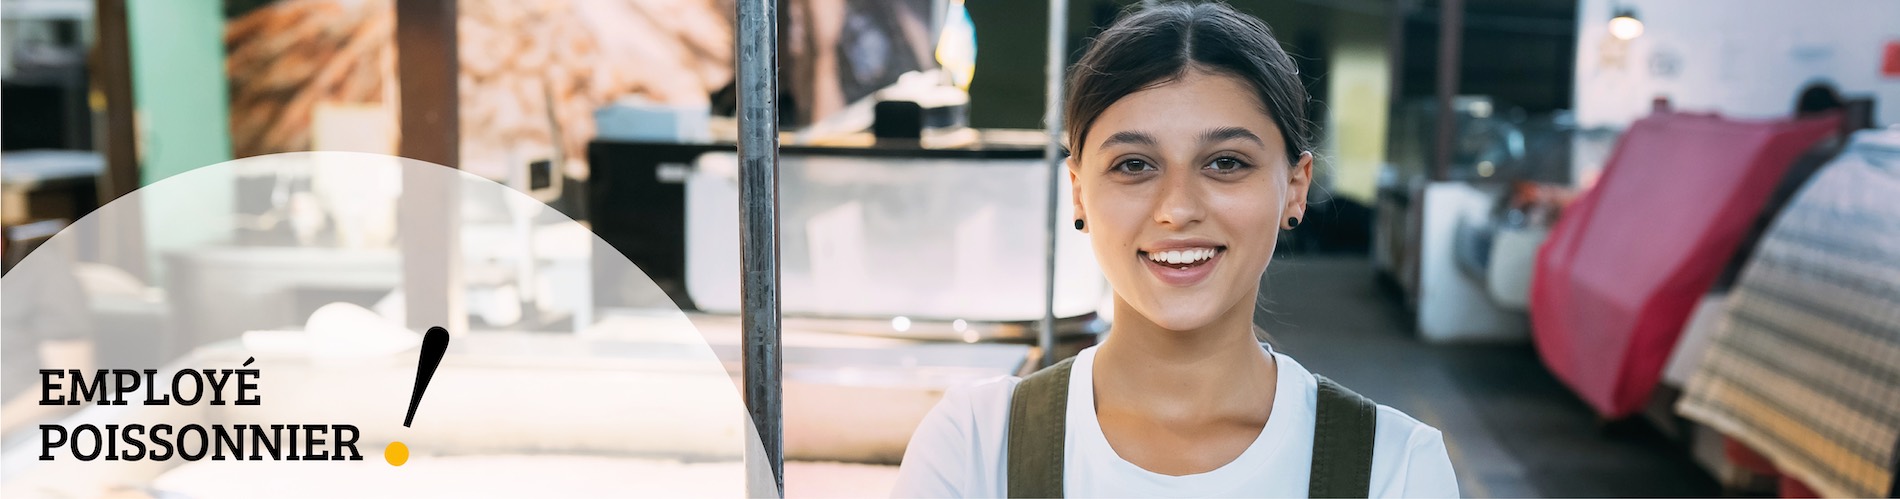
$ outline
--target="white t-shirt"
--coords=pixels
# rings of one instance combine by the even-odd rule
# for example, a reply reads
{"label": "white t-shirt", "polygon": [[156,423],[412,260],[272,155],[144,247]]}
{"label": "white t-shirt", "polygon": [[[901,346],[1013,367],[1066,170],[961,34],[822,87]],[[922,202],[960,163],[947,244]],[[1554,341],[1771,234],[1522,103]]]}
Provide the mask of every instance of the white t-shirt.
{"label": "white t-shirt", "polygon": [[[1314,376],[1294,360],[1276,352],[1278,378],[1271,416],[1256,440],[1232,462],[1207,472],[1182,476],[1154,473],[1122,459],[1109,445],[1095,416],[1091,377],[1095,348],[1084,349],[1072,364],[1065,441],[1064,495],[1074,497],[1307,497],[1318,386]],[[949,391],[924,419],[910,441],[892,494],[897,497],[1006,497],[1007,429],[1011,394],[1020,378],[1000,377]],[[1371,497],[1457,497],[1459,489],[1440,431],[1382,404],[1378,408],[1370,488]]]}

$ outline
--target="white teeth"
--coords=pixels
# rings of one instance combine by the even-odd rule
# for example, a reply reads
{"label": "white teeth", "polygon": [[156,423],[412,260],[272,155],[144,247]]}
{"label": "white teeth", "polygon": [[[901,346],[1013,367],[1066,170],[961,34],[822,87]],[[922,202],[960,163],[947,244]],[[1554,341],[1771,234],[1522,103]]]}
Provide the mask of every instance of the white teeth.
{"label": "white teeth", "polygon": [[1149,253],[1149,258],[1155,262],[1173,265],[1179,265],[1198,262],[1210,259],[1218,252],[1214,249],[1208,248],[1199,248],[1186,250],[1174,250]]}

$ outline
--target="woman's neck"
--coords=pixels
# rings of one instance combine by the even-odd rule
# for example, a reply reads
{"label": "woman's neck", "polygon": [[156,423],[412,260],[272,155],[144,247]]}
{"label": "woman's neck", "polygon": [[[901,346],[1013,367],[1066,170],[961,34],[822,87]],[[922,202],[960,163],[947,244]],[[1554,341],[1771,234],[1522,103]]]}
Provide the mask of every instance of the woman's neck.
{"label": "woman's neck", "polygon": [[1115,320],[1107,340],[1097,349],[1093,374],[1098,400],[1138,404],[1156,411],[1158,417],[1186,416],[1190,413],[1251,413],[1270,405],[1276,364],[1259,346],[1252,329],[1253,300],[1242,300],[1209,325],[1190,331],[1172,331],[1155,324],[1117,297],[1115,301]]}

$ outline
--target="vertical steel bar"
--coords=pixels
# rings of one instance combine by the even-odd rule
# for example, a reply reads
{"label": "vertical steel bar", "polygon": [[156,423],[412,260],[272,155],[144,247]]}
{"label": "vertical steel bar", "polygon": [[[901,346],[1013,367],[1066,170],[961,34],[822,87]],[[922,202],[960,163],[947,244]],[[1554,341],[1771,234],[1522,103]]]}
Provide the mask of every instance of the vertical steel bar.
{"label": "vertical steel bar", "polygon": [[1462,29],[1464,14],[1464,0],[1441,0],[1440,11],[1436,99],[1438,104],[1435,127],[1434,154],[1430,179],[1440,181],[1449,179],[1452,156],[1451,150],[1457,122],[1454,115],[1454,100],[1459,91],[1462,47]]}
{"label": "vertical steel bar", "polygon": [[1039,365],[1046,367],[1054,364],[1055,322],[1056,251],[1058,235],[1063,228],[1058,212],[1058,205],[1061,174],[1064,170],[1062,148],[1062,134],[1063,76],[1067,61],[1066,37],[1068,4],[1066,0],[1049,0],[1048,50],[1046,74],[1047,80],[1045,110],[1045,125],[1048,135],[1045,151],[1048,171],[1047,223],[1049,229],[1046,250],[1045,311],[1038,337]]}
{"label": "vertical steel bar", "polygon": [[737,2],[736,59],[740,171],[739,183],[741,211],[743,370],[745,401],[772,471],[773,484],[748,483],[748,496],[783,496],[783,480],[780,325],[777,170],[778,150],[778,98],[777,0],[741,0]]}

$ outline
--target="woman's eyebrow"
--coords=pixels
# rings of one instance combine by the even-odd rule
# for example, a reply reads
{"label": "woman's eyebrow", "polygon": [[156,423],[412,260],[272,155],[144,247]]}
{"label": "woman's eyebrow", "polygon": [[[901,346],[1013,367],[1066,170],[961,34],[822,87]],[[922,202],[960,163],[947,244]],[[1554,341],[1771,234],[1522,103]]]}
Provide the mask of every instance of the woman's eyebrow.
{"label": "woman's eyebrow", "polygon": [[1202,133],[1201,140],[1203,144],[1209,144],[1238,139],[1250,140],[1264,147],[1264,140],[1246,128],[1236,126],[1211,128]]}
{"label": "woman's eyebrow", "polygon": [[1137,131],[1120,131],[1110,136],[1098,147],[1103,148],[1119,144],[1143,145],[1153,147],[1157,145],[1158,141],[1151,135],[1145,132]]}

